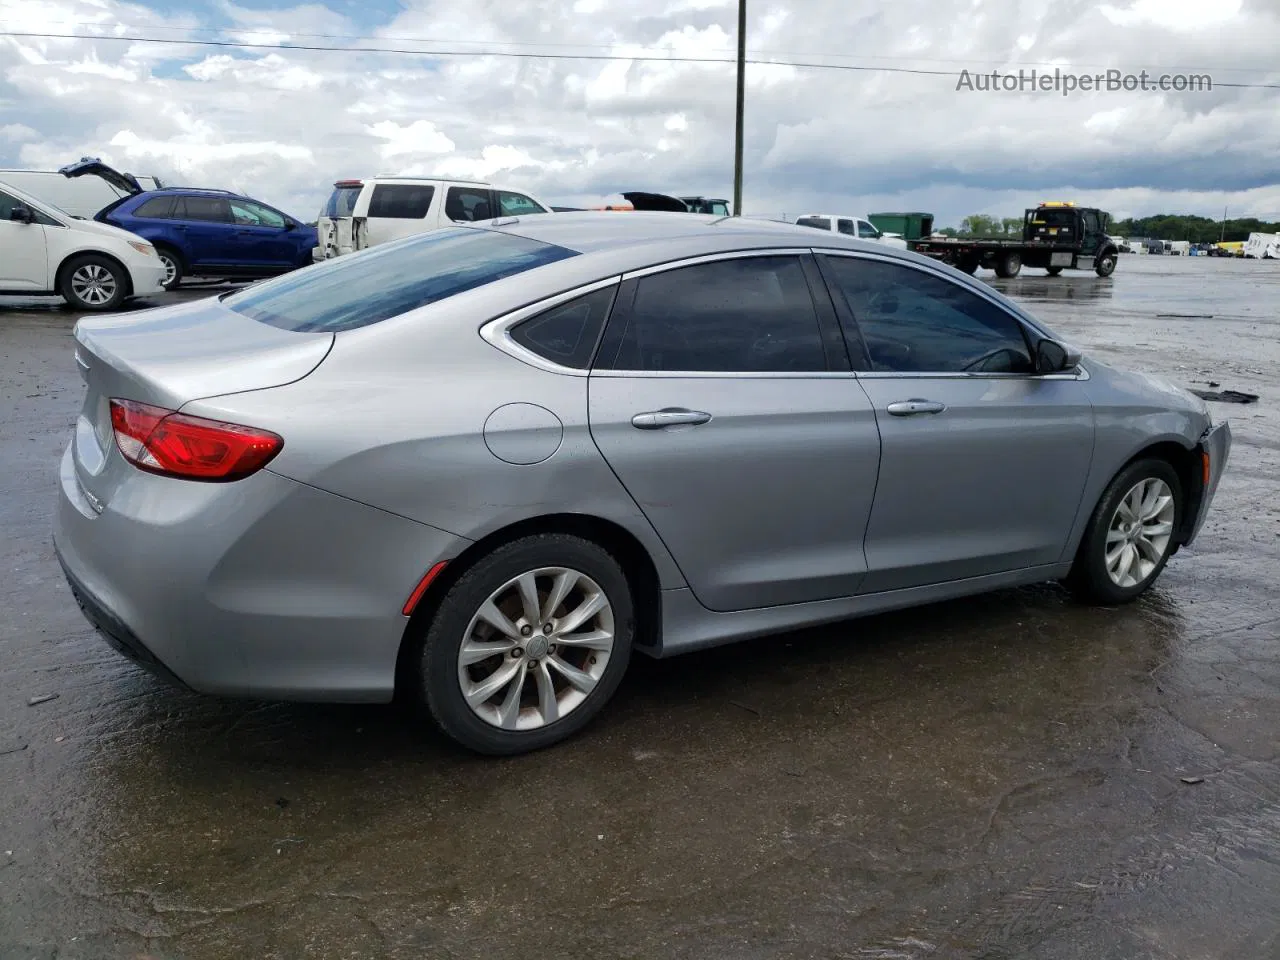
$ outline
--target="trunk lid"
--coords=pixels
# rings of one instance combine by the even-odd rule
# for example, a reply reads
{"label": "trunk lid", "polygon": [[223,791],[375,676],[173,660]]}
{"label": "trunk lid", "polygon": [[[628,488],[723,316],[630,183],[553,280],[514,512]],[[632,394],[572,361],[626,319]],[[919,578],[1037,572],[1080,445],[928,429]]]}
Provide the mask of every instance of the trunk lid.
{"label": "trunk lid", "polygon": [[96,175],[115,188],[130,196],[144,191],[134,175],[117,171],[103,163],[97,158],[85,157],[78,161],[60,168],[59,173],[68,178],[75,178],[87,175]]}
{"label": "trunk lid", "polygon": [[75,431],[75,462],[80,483],[95,504],[106,502],[114,486],[132,469],[116,448],[109,403],[111,398],[123,398],[175,410],[191,401],[208,397],[268,388],[298,381],[315,370],[327,355],[335,339],[332,333],[297,333],[266,325],[230,310],[214,298],[136,314],[82,318],[74,328],[75,361],[87,390]]}

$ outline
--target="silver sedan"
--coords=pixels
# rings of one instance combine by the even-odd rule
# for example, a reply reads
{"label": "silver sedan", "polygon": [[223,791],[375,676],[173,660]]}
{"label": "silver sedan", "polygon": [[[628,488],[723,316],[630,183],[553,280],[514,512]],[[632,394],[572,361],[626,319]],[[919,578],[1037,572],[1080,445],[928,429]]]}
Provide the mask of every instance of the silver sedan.
{"label": "silver sedan", "polygon": [[80,320],[74,344],[87,395],[63,462],[54,543],[78,602],[111,645],[159,673],[207,694],[356,702],[387,702],[398,688],[422,698],[447,734],[473,750],[502,755],[543,747],[573,734],[599,712],[619,685],[633,650],[661,658],[734,640],[1037,581],[1064,579],[1086,600],[1115,604],[1139,597],[1202,525],[1230,450],[1230,430],[1185,390],[1084,358],[1011,301],[959,272],[910,253],[791,225],[694,215],[597,212],[499,220],[408,238],[220,297],[128,316]]}

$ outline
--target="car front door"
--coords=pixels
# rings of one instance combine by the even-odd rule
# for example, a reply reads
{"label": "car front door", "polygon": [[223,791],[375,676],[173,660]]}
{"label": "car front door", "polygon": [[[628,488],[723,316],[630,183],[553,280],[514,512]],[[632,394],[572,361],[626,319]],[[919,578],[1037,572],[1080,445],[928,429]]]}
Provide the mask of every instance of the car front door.
{"label": "car front door", "polygon": [[237,253],[234,240],[235,227],[231,219],[230,206],[226,198],[191,194],[179,198],[174,208],[175,227],[182,238],[188,266],[235,266]]}
{"label": "car front door", "polygon": [[0,190],[0,289],[31,290],[47,290],[50,285],[49,267],[45,233],[46,228],[36,216],[35,222],[14,221],[10,218],[15,207],[26,207],[35,214],[34,210],[17,198]]}
{"label": "car front door", "polygon": [[862,386],[874,405],[882,443],[879,477],[865,541],[869,571],[861,591],[880,592],[1055,564],[1062,559],[1091,465],[1095,418],[1078,371],[1041,375],[1034,371],[1032,331],[1004,307],[932,269],[871,258],[831,254],[820,258],[847,332]]}
{"label": "car front door", "polygon": [[229,205],[235,229],[232,243],[237,262],[247,267],[284,268],[293,266],[297,261],[296,238],[293,234],[289,220],[282,214],[261,204],[241,199],[231,199]]}
{"label": "car front door", "polygon": [[873,499],[880,443],[872,407],[851,372],[829,298],[809,254],[778,252],[736,255],[695,264],[666,266],[623,281],[588,384],[591,434],[605,459],[666,544],[698,601],[712,610],[727,611],[855,595],[866,571],[863,539]]}
{"label": "car front door", "polygon": [[1082,238],[1080,254],[1082,258],[1095,256],[1101,244],[1105,238],[1098,215],[1095,211],[1087,210],[1080,213]]}

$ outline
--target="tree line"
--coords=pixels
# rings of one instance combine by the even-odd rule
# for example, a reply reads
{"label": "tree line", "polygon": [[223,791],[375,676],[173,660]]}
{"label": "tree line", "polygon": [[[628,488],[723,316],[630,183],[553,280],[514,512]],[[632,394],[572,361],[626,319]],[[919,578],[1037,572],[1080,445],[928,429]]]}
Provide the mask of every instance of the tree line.
{"label": "tree line", "polygon": [[[1268,222],[1253,218],[1228,219],[1224,225],[1223,221],[1199,216],[1163,214],[1142,218],[1126,218],[1114,222],[1108,213],[1108,234],[1128,237],[1145,237],[1166,240],[1186,240],[1196,244],[1225,241],[1245,241],[1251,232],[1280,233],[1280,222]],[[973,215],[963,219],[959,228],[948,227],[937,231],[950,237],[1010,239],[1022,237],[1023,217],[998,217],[983,215]]]}

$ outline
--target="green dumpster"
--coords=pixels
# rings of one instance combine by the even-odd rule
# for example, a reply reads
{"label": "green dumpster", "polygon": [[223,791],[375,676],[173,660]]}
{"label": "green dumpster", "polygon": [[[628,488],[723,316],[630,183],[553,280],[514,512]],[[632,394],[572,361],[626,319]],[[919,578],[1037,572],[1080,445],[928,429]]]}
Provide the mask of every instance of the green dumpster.
{"label": "green dumpster", "polygon": [[881,232],[898,234],[907,240],[918,240],[930,236],[933,231],[933,217],[931,213],[914,212],[896,213],[871,213],[868,218]]}

